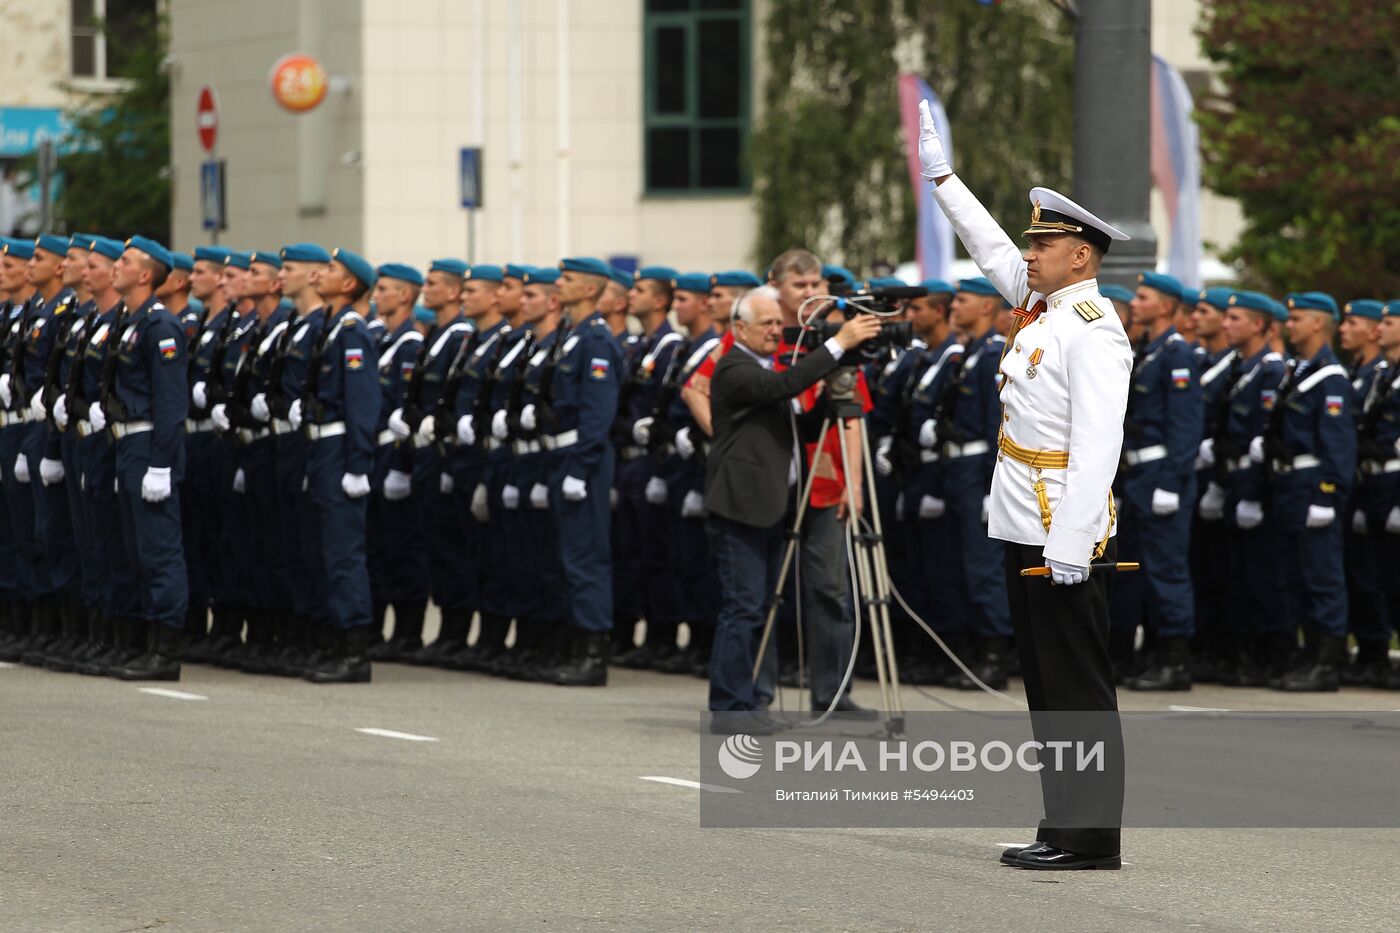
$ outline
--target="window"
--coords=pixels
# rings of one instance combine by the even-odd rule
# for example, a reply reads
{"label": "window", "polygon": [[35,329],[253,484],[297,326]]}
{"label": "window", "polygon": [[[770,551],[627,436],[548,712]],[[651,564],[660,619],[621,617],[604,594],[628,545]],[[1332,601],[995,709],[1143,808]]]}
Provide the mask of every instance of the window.
{"label": "window", "polygon": [[71,30],[71,72],[74,77],[101,81],[121,77],[129,63],[129,55],[141,33],[155,27],[157,0],[70,0]]}
{"label": "window", "polygon": [[748,192],[750,182],[743,162],[750,121],[750,37],[748,0],[645,0],[645,163],[647,192],[655,194],[698,193],[723,194]]}

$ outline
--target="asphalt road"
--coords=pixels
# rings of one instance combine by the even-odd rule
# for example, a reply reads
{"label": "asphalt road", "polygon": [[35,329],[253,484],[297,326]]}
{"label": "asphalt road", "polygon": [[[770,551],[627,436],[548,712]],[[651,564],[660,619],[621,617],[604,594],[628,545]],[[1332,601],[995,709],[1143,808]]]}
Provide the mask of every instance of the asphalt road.
{"label": "asphalt road", "polygon": [[[378,665],[374,684],[328,687],[188,665],[179,684],[158,685],[202,699],[147,692],[137,685],[17,667],[0,668],[0,931],[238,930],[816,929],[1359,930],[1396,929],[1395,860],[1400,830],[1125,830],[1122,872],[1032,874],[998,866],[999,843],[1018,840],[1009,830],[727,830],[699,828],[697,789],[642,778],[697,779],[697,725],[706,687],[694,679],[615,669],[609,688],[575,690],[395,665]],[[1200,687],[1187,695],[1123,695],[1124,708],[1165,709],[1170,703],[1237,709],[1397,709],[1400,694],[1354,690],[1326,697]],[[942,702],[1001,709],[992,697],[936,689],[924,695],[905,689],[907,709],[937,709]],[[860,683],[856,699],[874,705],[874,686]],[[1345,792],[1348,775],[1340,772],[1328,792]],[[422,742],[362,728],[433,738]]]}

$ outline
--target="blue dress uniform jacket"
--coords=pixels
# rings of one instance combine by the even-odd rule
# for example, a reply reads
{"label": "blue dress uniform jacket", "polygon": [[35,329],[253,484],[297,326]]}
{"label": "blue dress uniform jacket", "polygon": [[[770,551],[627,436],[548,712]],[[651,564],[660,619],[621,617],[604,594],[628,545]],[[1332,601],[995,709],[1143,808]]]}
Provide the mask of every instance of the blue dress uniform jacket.
{"label": "blue dress uniform jacket", "polygon": [[1186,510],[1191,507],[1191,485],[1203,427],[1204,411],[1195,352],[1174,329],[1170,329],[1147,345],[1145,354],[1133,371],[1124,449],[1128,470],[1124,488],[1126,496],[1147,505],[1155,488],[1180,494]]}
{"label": "blue dress uniform jacket", "polygon": [[[537,432],[522,431],[522,436],[515,445],[522,497],[527,501],[526,530],[534,544],[533,559],[528,568],[530,582],[523,594],[525,602],[520,611],[528,618],[559,624],[567,622],[569,611],[567,590],[564,583],[559,537],[558,494],[549,488],[551,481],[547,454],[543,451]],[[535,343],[524,377],[522,404],[539,406],[546,402],[542,395],[544,375],[556,345],[564,330],[557,329]]]}
{"label": "blue dress uniform jacket", "polygon": [[[378,362],[378,378],[382,399],[380,414],[376,428],[376,447],[381,452],[377,459],[376,488],[380,486],[389,469],[411,472],[413,467],[413,443],[411,438],[401,443],[395,443],[391,435],[386,435],[390,415],[405,403],[407,388],[415,373],[424,339],[409,316],[401,325],[389,334]],[[384,457],[386,447],[391,453]]]}
{"label": "blue dress uniform jacket", "polygon": [[965,616],[955,610],[955,601],[944,598],[944,594],[957,591],[959,583],[955,559],[956,548],[953,523],[946,517],[946,495],[940,449],[921,447],[918,434],[924,422],[937,417],[939,406],[955,370],[961,363],[964,345],[951,333],[944,341],[919,354],[912,373],[908,443],[917,451],[917,462],[904,484],[904,510],[906,519],[912,524],[920,563],[919,585],[910,606],[940,634],[951,634],[965,622]]}
{"label": "blue dress uniform jacket", "polygon": [[367,475],[372,471],[382,397],[377,383],[378,353],[375,337],[352,306],[346,306],[331,317],[319,362],[319,374],[313,408],[314,423],[323,425],[343,421],[345,425],[344,472],[353,475]]}
{"label": "blue dress uniform jacket", "polygon": [[1229,446],[1240,453],[1225,465],[1227,481],[1227,516],[1233,516],[1237,504],[1242,501],[1260,503],[1264,497],[1266,474],[1264,464],[1249,457],[1247,452],[1253,439],[1263,435],[1271,413],[1278,399],[1279,390],[1286,370],[1283,358],[1274,351],[1264,349],[1242,362],[1242,374],[1230,391],[1231,396],[1225,431]]}
{"label": "blue dress uniform jacket", "polygon": [[304,395],[309,368],[326,321],[325,308],[315,308],[292,320],[281,350],[281,373],[279,382],[267,394],[276,440],[276,488],[279,505],[284,517],[283,537],[275,554],[275,572],[281,579],[280,590],[291,593],[291,610],[303,620],[322,620],[326,614],[325,575],[320,568],[322,547],[318,514],[307,492],[310,443],[303,432],[293,430],[287,418],[290,404]]}

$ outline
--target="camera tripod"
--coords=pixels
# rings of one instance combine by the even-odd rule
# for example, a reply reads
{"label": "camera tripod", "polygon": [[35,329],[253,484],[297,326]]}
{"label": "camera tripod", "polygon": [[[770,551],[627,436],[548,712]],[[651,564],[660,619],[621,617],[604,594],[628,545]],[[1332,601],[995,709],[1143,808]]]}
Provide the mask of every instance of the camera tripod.
{"label": "camera tripod", "polygon": [[[841,685],[832,700],[833,708],[849,687],[859,646],[862,618],[866,622],[872,641],[881,696],[881,719],[887,737],[903,734],[904,719],[890,617],[891,585],[875,486],[875,472],[864,412],[855,398],[856,367],[842,366],[825,378],[826,411],[818,437],[824,440],[829,430],[838,429],[845,486],[844,499],[847,507],[846,544],[853,575],[856,634]],[[800,490],[795,520],[787,541],[776,586],[773,591],[752,674],[757,683],[782,599],[782,594],[798,548],[816,473],[815,462]],[[858,426],[862,461],[861,482],[871,520],[870,531],[863,530],[845,437],[847,427],[853,423]],[[823,721],[832,713],[829,708],[812,725]],[[819,445],[815,460],[823,456]]]}

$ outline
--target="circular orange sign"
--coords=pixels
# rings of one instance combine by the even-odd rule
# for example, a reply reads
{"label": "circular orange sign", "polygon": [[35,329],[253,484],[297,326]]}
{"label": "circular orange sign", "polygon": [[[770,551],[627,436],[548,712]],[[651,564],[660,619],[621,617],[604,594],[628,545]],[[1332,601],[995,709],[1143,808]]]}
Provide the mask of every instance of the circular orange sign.
{"label": "circular orange sign", "polygon": [[284,56],[275,63],[270,74],[270,82],[272,93],[277,103],[287,110],[296,113],[311,111],[322,102],[327,93],[328,79],[324,66],[313,56],[303,53],[291,53]]}

